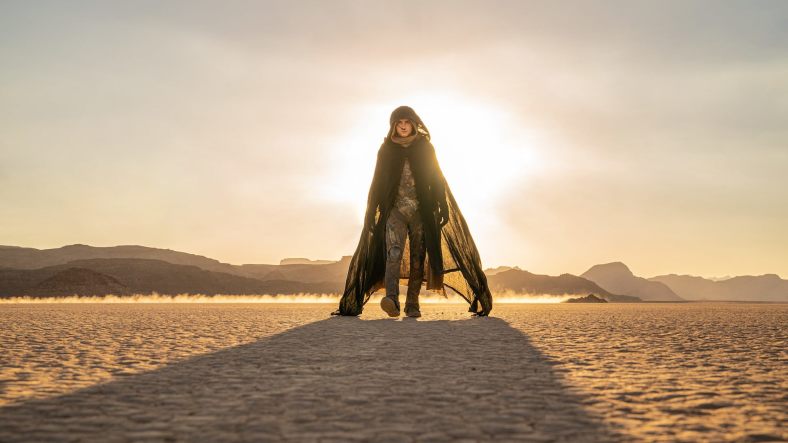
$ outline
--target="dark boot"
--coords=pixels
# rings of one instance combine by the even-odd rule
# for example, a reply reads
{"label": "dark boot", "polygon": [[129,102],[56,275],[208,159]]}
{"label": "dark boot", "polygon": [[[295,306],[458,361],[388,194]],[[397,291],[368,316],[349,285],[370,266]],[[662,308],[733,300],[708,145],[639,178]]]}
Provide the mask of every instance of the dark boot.
{"label": "dark boot", "polygon": [[421,315],[421,314],[418,301],[414,302],[406,302],[405,307],[405,313],[407,317],[417,318],[422,316]]}
{"label": "dark boot", "polygon": [[398,317],[400,314],[400,306],[399,301],[397,296],[389,296],[387,295],[381,299],[380,303],[382,310],[386,312],[390,317]]}

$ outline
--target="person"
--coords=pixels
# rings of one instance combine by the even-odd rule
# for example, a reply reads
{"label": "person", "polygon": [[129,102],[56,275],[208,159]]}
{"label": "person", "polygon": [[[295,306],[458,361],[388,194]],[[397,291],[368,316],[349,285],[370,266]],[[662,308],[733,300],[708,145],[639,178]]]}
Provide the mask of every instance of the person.
{"label": "person", "polygon": [[487,316],[492,308],[492,298],[476,247],[464,218],[440,168],[427,126],[410,106],[400,106],[390,114],[389,129],[378,152],[375,169],[368,196],[363,230],[358,245],[349,265],[344,291],[335,315],[358,316],[375,291],[385,288],[385,294],[381,301],[381,307],[391,318],[400,316],[399,286],[400,280],[407,280],[407,291],[404,310],[407,317],[421,317],[419,297],[422,285],[426,282],[426,288],[445,297],[447,287],[469,302],[469,311],[478,316]]}
{"label": "person", "polygon": [[[400,270],[406,235],[409,236],[410,265],[408,275],[408,285],[405,308],[405,314],[409,317],[420,317],[419,296],[423,279],[423,268],[426,251],[424,240],[424,233],[414,179],[407,156],[404,160],[395,202],[387,219],[385,232],[386,250],[386,264],[384,277],[386,294],[381,300],[381,307],[390,317],[398,316],[400,311],[399,294],[399,286]],[[413,143],[418,135],[415,128],[416,124],[410,117],[396,118],[390,140],[406,149]],[[440,224],[444,226],[446,221],[441,217]]]}

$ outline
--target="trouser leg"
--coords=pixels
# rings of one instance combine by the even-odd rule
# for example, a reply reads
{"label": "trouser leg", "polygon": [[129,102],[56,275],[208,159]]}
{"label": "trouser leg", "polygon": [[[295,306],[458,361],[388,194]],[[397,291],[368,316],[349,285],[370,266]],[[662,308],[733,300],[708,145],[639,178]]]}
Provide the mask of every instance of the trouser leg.
{"label": "trouser leg", "polygon": [[387,251],[385,274],[385,280],[386,296],[399,297],[399,287],[400,269],[405,240],[407,233],[407,223],[396,209],[392,209],[388,217],[386,224],[386,253]]}
{"label": "trouser leg", "polygon": [[410,246],[410,262],[409,279],[406,300],[406,304],[414,305],[417,309],[419,305],[419,296],[424,276],[424,264],[426,252],[426,246],[424,238],[424,231],[420,215],[417,211],[411,219],[408,226]]}

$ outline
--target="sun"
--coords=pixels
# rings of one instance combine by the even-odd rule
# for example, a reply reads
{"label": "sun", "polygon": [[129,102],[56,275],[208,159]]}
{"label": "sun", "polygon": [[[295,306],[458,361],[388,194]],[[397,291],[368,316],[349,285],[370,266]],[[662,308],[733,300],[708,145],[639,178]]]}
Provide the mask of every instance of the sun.
{"label": "sun", "polygon": [[419,114],[428,126],[440,165],[449,184],[464,213],[471,214],[475,208],[483,208],[501,192],[518,181],[523,180],[536,165],[535,161],[536,153],[533,137],[513,116],[500,108],[490,104],[450,95],[417,95],[405,99]]}
{"label": "sun", "polygon": [[388,118],[391,111],[399,105],[410,105],[419,115],[429,129],[441,169],[466,219],[475,229],[485,230],[484,225],[494,224],[494,217],[489,216],[501,194],[535,173],[540,166],[537,141],[532,131],[513,114],[494,104],[450,93],[417,93],[398,98],[395,103],[369,105],[360,111],[365,117],[361,119],[357,117],[353,120],[362,123],[352,128],[337,141],[338,156],[335,171],[329,181],[332,185],[325,188],[327,198],[351,203],[356,207],[361,221],[366,208],[366,196],[373,172],[377,150],[388,130]]}

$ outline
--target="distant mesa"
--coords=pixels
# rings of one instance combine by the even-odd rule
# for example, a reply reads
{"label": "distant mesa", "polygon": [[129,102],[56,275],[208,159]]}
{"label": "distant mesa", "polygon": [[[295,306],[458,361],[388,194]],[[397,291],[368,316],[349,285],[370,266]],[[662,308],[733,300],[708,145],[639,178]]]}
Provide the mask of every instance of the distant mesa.
{"label": "distant mesa", "polygon": [[73,295],[96,296],[109,294],[118,295],[132,295],[130,289],[111,276],[85,268],[74,267],[70,267],[55,274],[39,282],[31,288],[31,292],[39,296],[69,296]]}
{"label": "distant mesa", "polygon": [[[130,258],[100,258],[69,261],[68,263],[31,270],[9,269],[0,270],[0,297],[71,295],[145,294],[157,293],[163,295],[193,294],[214,295],[305,294],[315,294],[336,293],[341,291],[343,282],[332,281],[310,282],[290,280],[263,280],[226,273],[211,271],[194,266],[169,263],[161,260]],[[79,268],[79,272],[72,269]]]}
{"label": "distant mesa", "polygon": [[262,279],[263,280],[284,280],[288,279],[284,272],[281,271],[277,269],[270,272],[266,274],[265,275]]}
{"label": "distant mesa", "polygon": [[105,247],[99,247],[80,244],[74,244],[52,249],[20,248],[0,248],[0,266],[16,269],[35,269],[67,263],[71,261],[84,259],[135,258],[160,260],[175,264],[190,265],[197,266],[203,269],[220,272],[232,272],[236,266],[198,255],[165,249],[134,245],[125,245]]}
{"label": "distant mesa", "polygon": [[299,264],[316,265],[320,265],[334,263],[337,261],[327,260],[313,260],[306,258],[285,258],[280,261],[280,265],[290,265]]}
{"label": "distant mesa", "polygon": [[499,266],[495,268],[489,268],[484,270],[484,273],[488,276],[494,275],[502,272],[514,269],[515,270],[521,270],[520,268],[516,266],[512,267],[508,266]]}
{"label": "distant mesa", "polygon": [[608,303],[608,301],[593,294],[588,294],[586,297],[572,298],[565,301],[565,303]]}
{"label": "distant mesa", "polygon": [[[74,243],[60,248],[42,249],[0,245],[0,297],[31,296],[134,294],[158,293],[163,294],[337,294],[342,293],[352,256],[344,255],[339,261],[286,258],[275,264],[249,264],[235,265],[198,255],[166,249],[134,245],[98,247]],[[594,266],[579,276],[565,273],[558,276],[534,274],[516,267],[502,266],[485,270],[489,286],[494,295],[510,293],[543,295],[590,294],[610,302],[671,301],[675,302],[688,300],[788,302],[788,281],[774,274],[732,277],[719,281],[686,275],[663,275],[647,279],[635,276],[624,263],[614,262]]]}
{"label": "distant mesa", "polygon": [[522,294],[557,295],[595,293],[612,302],[638,302],[642,300],[632,296],[612,293],[590,280],[566,273],[557,276],[534,274],[527,271],[516,269],[510,269],[487,276],[488,285],[493,293],[510,291],[515,293]]}
{"label": "distant mesa", "polygon": [[708,301],[745,301],[788,302],[788,280],[784,280],[775,274],[766,274],[758,276],[743,276],[731,277],[717,281],[696,276],[671,274],[649,278],[650,281],[663,283],[673,289],[678,295],[687,300]]}
{"label": "distant mesa", "polygon": [[583,277],[594,282],[609,291],[631,295],[639,298],[644,301],[685,301],[673,291],[670,287],[663,283],[658,281],[650,281],[640,277],[636,277],[624,263],[618,262],[595,265],[581,275]]}

